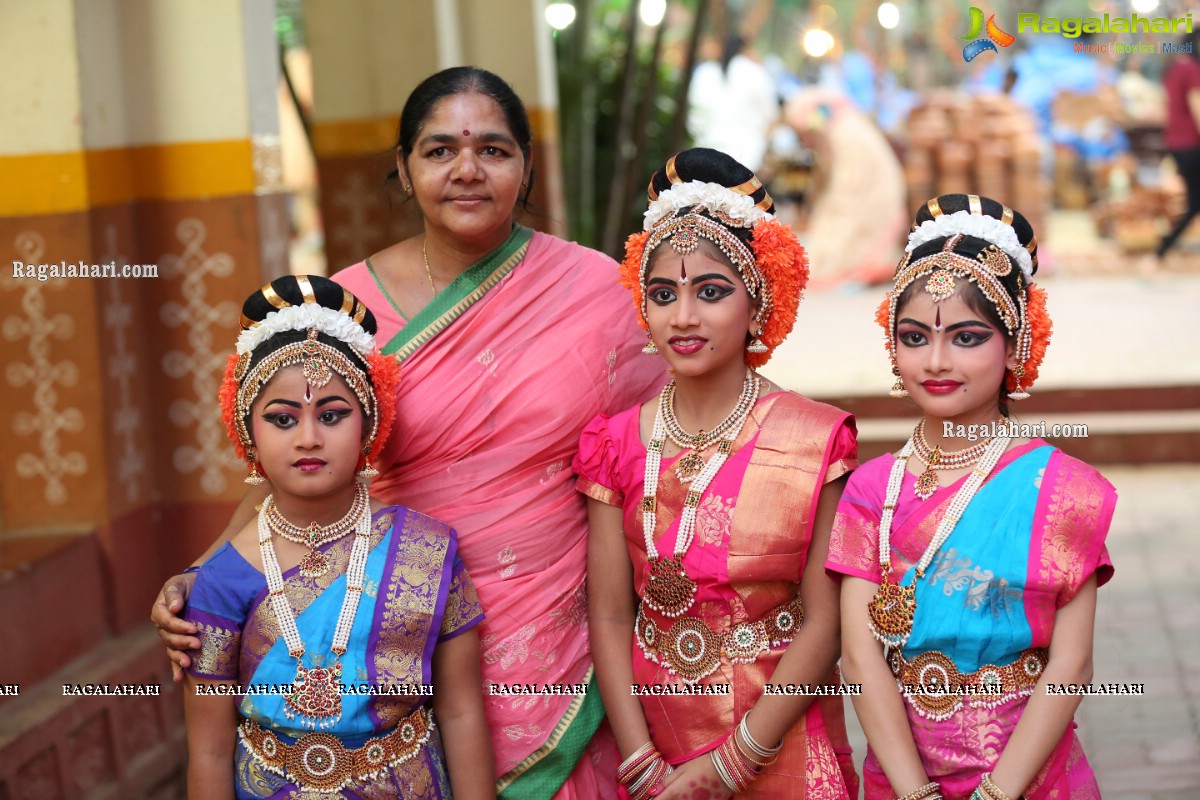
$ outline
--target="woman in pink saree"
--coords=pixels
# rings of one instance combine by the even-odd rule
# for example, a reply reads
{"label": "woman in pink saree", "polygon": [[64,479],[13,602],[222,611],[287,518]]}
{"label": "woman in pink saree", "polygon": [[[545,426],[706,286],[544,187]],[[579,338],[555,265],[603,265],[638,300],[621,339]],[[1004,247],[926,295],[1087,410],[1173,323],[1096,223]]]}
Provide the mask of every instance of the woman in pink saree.
{"label": "woman in pink saree", "polygon": [[1038,372],[1051,333],[1043,289],[1031,282],[1038,263],[1032,227],[1020,213],[986,197],[956,194],[936,197],[922,207],[880,315],[896,378],[893,396],[911,396],[923,415],[902,450],[869,461],[852,475],[841,498],[831,540],[827,569],[842,575],[843,669],[864,691],[853,700],[870,747],[864,766],[865,800],[1011,800],[1099,800],[1099,787],[1074,731],[1073,715],[1090,678],[1096,594],[1114,572],[1104,543],[1116,501],[1115,490],[1096,470],[1010,425],[1007,401],[1024,399]]}
{"label": "woman in pink saree", "polygon": [[[593,677],[586,622],[586,510],[569,470],[582,428],[596,413],[610,413],[650,395],[663,383],[662,366],[637,354],[640,341],[611,259],[590,250],[513,224],[514,207],[529,192],[531,140],[529,121],[520,100],[503,80],[484,70],[462,67],[435,73],[412,92],[401,115],[396,176],[405,195],[416,200],[424,218],[424,234],[398,243],[334,276],[376,313],[383,350],[402,361],[395,432],[384,452],[370,454],[382,474],[372,482],[372,497],[420,510],[453,526],[459,533],[460,556],[472,574],[487,619],[480,628],[485,701],[501,797],[583,799],[614,796],[616,753]],[[167,629],[168,646],[189,645],[191,631],[169,622],[172,598],[161,598],[154,618]]]}
{"label": "woman in pink saree", "polygon": [[663,354],[675,377],[658,398],[594,420],[585,430],[574,466],[589,503],[590,624],[600,686],[624,762],[617,772],[627,797],[746,797],[845,800],[857,795],[839,693],[836,588],[823,569],[830,525],[844,476],[857,464],[854,425],[848,413],[783,390],[753,373],[791,329],[808,269],[796,236],[773,218],[771,197],[749,170],[722,152],[696,147],[676,155],[652,178],[646,232],[630,237],[622,273],[652,338],[646,349]]}

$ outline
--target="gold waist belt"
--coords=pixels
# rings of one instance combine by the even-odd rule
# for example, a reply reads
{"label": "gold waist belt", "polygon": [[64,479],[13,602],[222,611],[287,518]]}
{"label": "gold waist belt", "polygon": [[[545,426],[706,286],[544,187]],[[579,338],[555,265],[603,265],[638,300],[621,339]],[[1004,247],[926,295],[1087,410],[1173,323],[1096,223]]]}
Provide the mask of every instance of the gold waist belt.
{"label": "gold waist belt", "polygon": [[973,708],[994,708],[1012,699],[1031,695],[1048,661],[1048,649],[1034,648],[1022,651],[1014,662],[1004,666],[985,665],[970,673],[960,673],[951,659],[941,651],[928,651],[907,662],[899,648],[891,648],[888,654],[888,663],[904,694],[916,711],[924,717],[939,721],[947,719],[959,710],[964,703]]}
{"label": "gold waist belt", "polygon": [[304,789],[311,789],[320,792],[337,792],[354,781],[366,782],[379,777],[387,768],[409,760],[426,744],[435,725],[430,711],[422,707],[402,719],[396,728],[384,736],[370,739],[359,748],[347,749],[336,736],[326,733],[307,734],[291,744],[286,744],[271,731],[263,728],[254,720],[244,719],[239,726],[238,733],[253,757],[265,770],[282,777]]}
{"label": "gold waist belt", "polygon": [[760,654],[790,643],[803,622],[804,614],[802,602],[798,596],[774,608],[760,621],[739,623],[726,632],[715,632],[701,617],[687,616],[679,618],[665,631],[647,614],[643,603],[635,627],[638,643],[648,659],[667,668],[669,672],[692,684],[713,673],[719,665],[722,655],[736,663],[754,662]]}

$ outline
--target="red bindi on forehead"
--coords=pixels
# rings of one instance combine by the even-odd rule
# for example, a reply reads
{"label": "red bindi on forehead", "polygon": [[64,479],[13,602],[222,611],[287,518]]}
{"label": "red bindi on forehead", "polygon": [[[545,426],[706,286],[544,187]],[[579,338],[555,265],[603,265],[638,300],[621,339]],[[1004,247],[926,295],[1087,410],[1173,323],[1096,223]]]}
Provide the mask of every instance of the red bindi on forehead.
{"label": "red bindi on forehead", "polygon": [[463,129],[462,133],[464,137],[469,137],[471,132],[467,129]]}

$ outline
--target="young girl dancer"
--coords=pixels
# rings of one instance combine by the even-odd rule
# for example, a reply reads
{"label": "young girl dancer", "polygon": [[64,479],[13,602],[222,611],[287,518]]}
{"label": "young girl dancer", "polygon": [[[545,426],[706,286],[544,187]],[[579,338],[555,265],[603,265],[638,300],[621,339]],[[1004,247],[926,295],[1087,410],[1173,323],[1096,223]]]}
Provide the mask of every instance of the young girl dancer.
{"label": "young girl dancer", "polygon": [[1042,288],[1032,284],[1038,256],[1033,230],[1022,215],[987,198],[962,194],[937,197],[920,209],[902,262],[879,314],[896,378],[893,395],[910,395],[923,414],[902,450],[867,462],[850,478],[840,503],[827,568],[842,574],[843,670],[863,691],[853,702],[870,744],[864,771],[867,800],[945,798],[984,800],[1099,797],[1096,782],[1072,728],[1079,696],[1051,696],[1051,688],[1090,680],[1096,589],[1113,575],[1104,542],[1115,504],[1115,491],[1096,470],[1040,440],[1024,438],[1008,419],[1007,400],[1020,400],[1035,381],[1051,331]]}
{"label": "young girl dancer", "polygon": [[[845,474],[856,465],[855,431],[849,414],[775,387],[755,373],[791,329],[808,270],[803,251],[791,231],[773,219],[771,197],[751,172],[722,152],[698,148],[675,155],[651,180],[645,232],[629,238],[622,273],[650,339],[645,352],[662,355],[675,376],[657,399],[609,417],[599,416],[585,429],[574,466],[589,501],[589,625],[600,690],[624,760],[617,775],[628,797],[712,798],[741,797],[836,799],[856,796],[857,783],[846,742],[840,697],[815,698],[808,687],[837,685],[838,621],[836,585],[823,571],[828,533]],[[766,684],[789,688],[802,694],[767,693]]]}
{"label": "young girl dancer", "polygon": [[483,617],[471,580],[458,560],[456,534],[446,525],[402,506],[379,506],[368,499],[365,481],[374,474],[369,458],[385,442],[393,422],[398,363],[376,350],[372,313],[343,287],[318,276],[287,276],[263,287],[244,302],[241,334],[221,389],[222,409],[234,447],[252,465],[248,483],[270,482],[271,491],[254,520],[199,568],[186,615],[198,628],[201,648],[192,652],[185,699],[189,748],[189,798],[277,798],[305,796],[436,798],[494,798],[491,756],[482,705],[477,625]]}

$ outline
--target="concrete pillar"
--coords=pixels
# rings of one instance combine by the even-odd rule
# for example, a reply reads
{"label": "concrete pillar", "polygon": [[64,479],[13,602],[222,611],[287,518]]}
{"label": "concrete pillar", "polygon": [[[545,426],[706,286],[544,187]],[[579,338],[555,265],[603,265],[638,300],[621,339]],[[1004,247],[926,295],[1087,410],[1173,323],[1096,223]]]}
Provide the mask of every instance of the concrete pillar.
{"label": "concrete pillar", "polygon": [[[280,187],[274,6],[269,0],[215,0],[202,4],[130,0],[14,0],[0,4],[0,48],[7,56],[0,89],[0,276],[0,574],[13,573],[0,583],[0,684],[20,684],[20,697],[0,695],[0,798],[86,796],[107,785],[114,796],[142,796],[182,764],[182,726],[161,650],[144,620],[161,581],[197,555],[224,526],[244,487],[221,423],[215,393],[237,331],[239,304],[252,289],[287,269],[288,210]],[[161,698],[67,698],[45,679],[73,661],[76,681],[131,680],[164,685]],[[59,277],[102,272],[105,266],[136,277]]]}

